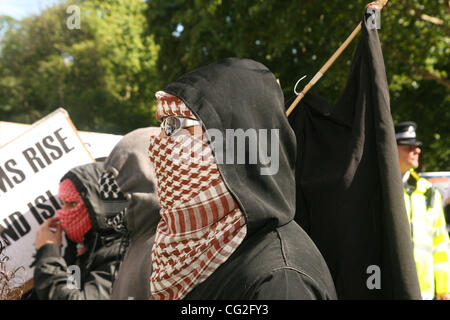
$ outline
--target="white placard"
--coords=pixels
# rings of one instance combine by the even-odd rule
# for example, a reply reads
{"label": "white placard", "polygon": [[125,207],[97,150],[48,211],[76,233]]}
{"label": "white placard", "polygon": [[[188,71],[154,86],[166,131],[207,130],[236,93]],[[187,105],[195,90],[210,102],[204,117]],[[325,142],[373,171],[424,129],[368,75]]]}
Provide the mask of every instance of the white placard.
{"label": "white placard", "polygon": [[0,147],[0,241],[9,243],[3,253],[10,258],[6,267],[10,270],[22,266],[25,270],[23,277],[25,281],[32,279],[34,270],[30,267],[35,249],[34,243],[37,230],[44,221],[56,215],[56,211],[60,207],[56,196],[60,180],[64,174],[74,167],[95,161],[80,138],[67,113],[64,109],[59,109],[32,125],[23,133],[4,145]]}
{"label": "white placard", "polygon": [[115,145],[121,140],[123,136],[103,133],[90,132],[82,131],[77,131],[81,139],[85,144],[87,148],[93,157],[95,159],[108,157]]}
{"label": "white placard", "polygon": [[[121,140],[123,136],[105,133],[101,133],[85,131],[78,131],[79,136],[84,143],[94,159],[106,157],[108,156],[116,144]],[[17,123],[0,121],[0,146],[4,145],[17,136],[25,132],[29,129],[30,125],[26,124]]]}

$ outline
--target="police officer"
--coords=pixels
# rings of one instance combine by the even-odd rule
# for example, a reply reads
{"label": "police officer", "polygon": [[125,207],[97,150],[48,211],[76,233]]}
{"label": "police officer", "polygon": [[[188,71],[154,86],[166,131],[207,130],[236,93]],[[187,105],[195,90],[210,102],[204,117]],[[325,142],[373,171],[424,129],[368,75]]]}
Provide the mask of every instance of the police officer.
{"label": "police officer", "polygon": [[449,248],[449,237],[447,232],[445,219],[441,204],[441,196],[438,190],[434,188],[432,184],[424,178],[420,178],[414,170],[419,166],[419,158],[421,142],[416,139],[416,123],[409,121],[398,123],[395,128],[400,168],[403,176],[405,206],[410,224],[411,235],[414,249],[414,254],[421,292],[423,299],[450,300],[450,279]]}

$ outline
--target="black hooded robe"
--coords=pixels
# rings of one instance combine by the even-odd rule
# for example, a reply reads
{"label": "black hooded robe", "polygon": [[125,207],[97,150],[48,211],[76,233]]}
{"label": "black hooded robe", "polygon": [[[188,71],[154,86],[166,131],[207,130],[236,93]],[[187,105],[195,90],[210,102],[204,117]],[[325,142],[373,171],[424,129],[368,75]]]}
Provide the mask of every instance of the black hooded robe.
{"label": "black hooded robe", "polygon": [[[330,273],[319,251],[307,235],[293,219],[295,212],[295,179],[294,172],[296,149],[295,136],[285,116],[283,94],[274,76],[263,64],[247,59],[229,58],[190,72],[167,86],[164,91],[179,97],[202,122],[205,130],[212,129],[222,133],[222,137],[213,139],[216,162],[218,158],[218,146],[222,145],[225,149],[223,155],[236,150],[225,147],[227,142],[227,131],[241,129],[245,132],[264,132],[260,130],[276,130],[275,143],[268,139],[267,150],[274,150],[272,161],[278,160],[278,168],[274,168],[273,174],[262,174],[263,165],[260,158],[256,164],[251,164],[248,157],[244,165],[236,162],[218,161],[218,167],[225,184],[238,203],[245,216],[247,225],[247,236],[237,249],[214,273],[188,293],[184,299],[336,299],[335,290]],[[246,154],[249,154],[249,143],[245,143]],[[228,135],[228,142],[234,137]]]}

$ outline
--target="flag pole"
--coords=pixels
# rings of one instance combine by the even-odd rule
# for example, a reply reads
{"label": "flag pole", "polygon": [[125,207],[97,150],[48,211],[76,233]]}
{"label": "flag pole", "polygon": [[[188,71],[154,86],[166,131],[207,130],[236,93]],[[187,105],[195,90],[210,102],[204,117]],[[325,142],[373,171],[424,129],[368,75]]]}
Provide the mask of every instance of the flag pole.
{"label": "flag pole", "polygon": [[[337,59],[356,36],[360,31],[362,27],[362,22],[360,22],[350,35],[341,45],[338,49],[328,60],[303,89],[298,95],[286,112],[286,116],[289,116],[297,105],[305,95],[317,82],[329,68]],[[379,10],[381,10],[386,4],[388,0],[378,0],[371,3],[367,6],[371,6]]]}

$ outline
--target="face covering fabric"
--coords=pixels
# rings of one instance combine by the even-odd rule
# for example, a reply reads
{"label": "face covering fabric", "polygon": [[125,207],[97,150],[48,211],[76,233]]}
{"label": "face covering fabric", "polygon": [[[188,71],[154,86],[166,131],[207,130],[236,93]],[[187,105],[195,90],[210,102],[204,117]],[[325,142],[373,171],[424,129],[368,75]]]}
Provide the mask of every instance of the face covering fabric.
{"label": "face covering fabric", "polygon": [[61,227],[66,233],[69,239],[78,243],[82,243],[84,235],[92,228],[91,219],[90,221],[88,210],[85,205],[81,196],[73,183],[70,179],[64,179],[59,186],[58,197],[65,202],[75,202],[76,204],[72,209],[61,209],[56,212],[61,222]]}
{"label": "face covering fabric", "polygon": [[[152,264],[153,270],[150,281],[151,299],[155,300],[166,299],[182,299],[197,285],[205,280],[222,264],[227,260],[243,241],[247,232],[245,218],[237,203],[223,182],[210,146],[203,134],[191,135],[184,130],[184,133],[168,137],[154,136],[150,137],[150,161],[154,163],[157,180],[157,192],[161,206],[161,219],[157,228],[155,242],[152,251]],[[160,91],[156,94],[157,100],[157,119],[170,115],[195,119],[195,117],[181,100],[174,96]]]}
{"label": "face covering fabric", "polygon": [[[99,180],[99,190],[101,199],[105,201],[125,200],[125,196],[120,189],[118,185],[115,177],[113,173],[108,171],[104,171]],[[126,217],[126,208],[117,213],[111,216],[105,218],[106,224],[111,227],[117,232],[123,234],[127,234]]]}

